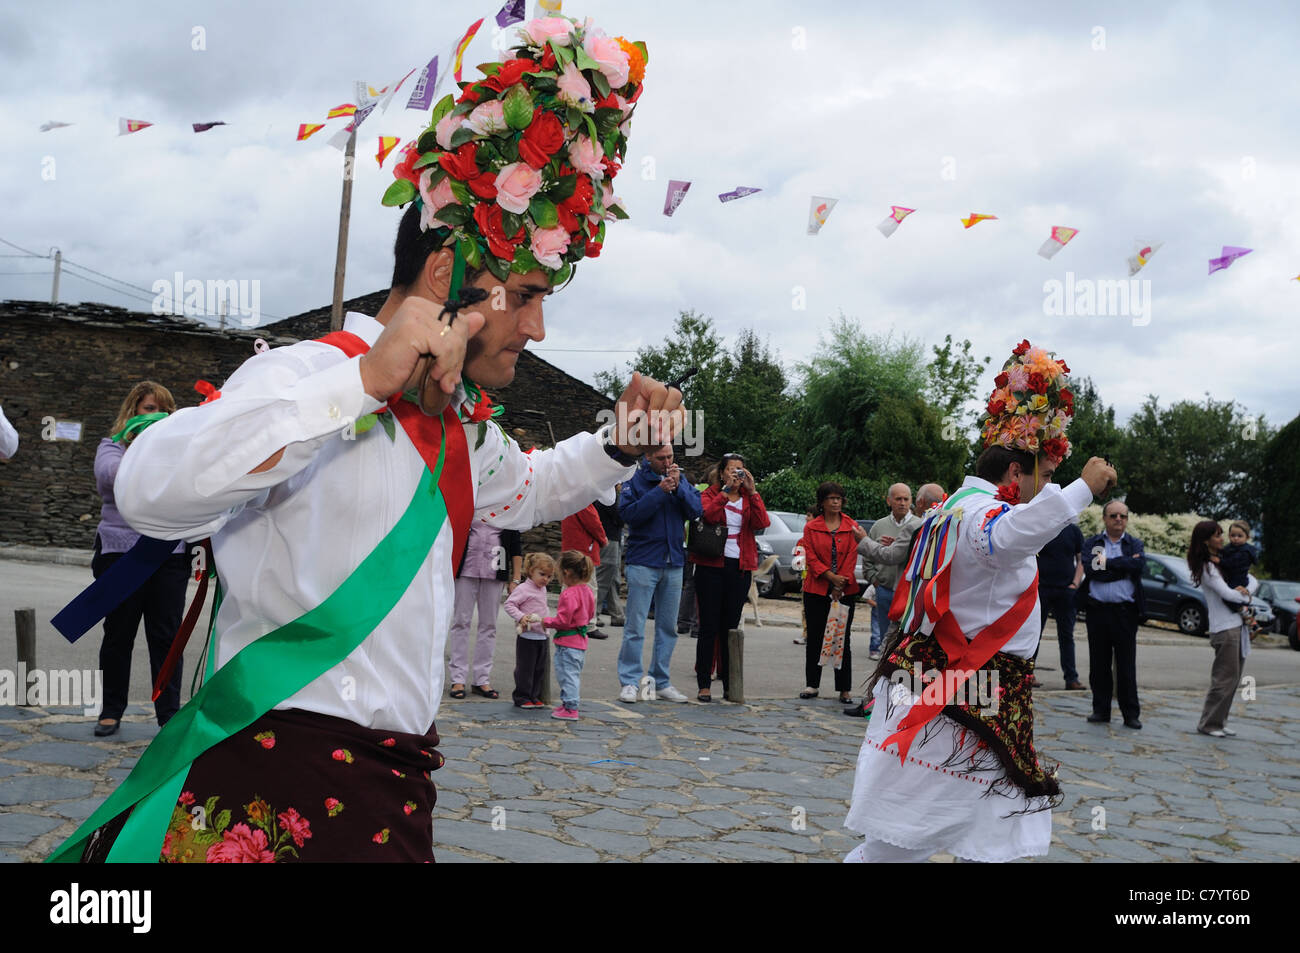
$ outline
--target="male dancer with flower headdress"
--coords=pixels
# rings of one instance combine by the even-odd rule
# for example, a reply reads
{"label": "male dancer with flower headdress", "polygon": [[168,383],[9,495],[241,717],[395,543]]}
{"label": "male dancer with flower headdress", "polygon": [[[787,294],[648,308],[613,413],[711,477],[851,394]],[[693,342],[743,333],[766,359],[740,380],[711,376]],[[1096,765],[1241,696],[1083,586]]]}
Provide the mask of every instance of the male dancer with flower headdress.
{"label": "male dancer with flower headdress", "polygon": [[942,506],[929,512],[918,532],[891,610],[903,637],[876,669],[874,712],[859,756],[852,802],[846,825],[866,838],[845,860],[866,862],[921,861],[940,851],[972,861],[1004,861],[1048,853],[1051,825],[1050,807],[1060,797],[1057,780],[1040,766],[1034,747],[1030,682],[1039,634],[1035,556],[1041,547],[1117,478],[1114,469],[1100,457],[1088,460],[1080,479],[1061,489],[1051,483],[1052,473],[1070,450],[1065,433],[1074,411],[1064,362],[1022,340],[997,377],[982,429],[984,447],[975,471]]}
{"label": "male dancer with flower headdress", "polygon": [[623,216],[611,187],[625,153],[628,116],[642,89],[645,49],[560,16],[523,27],[515,56],[437,105],[429,128],[405,154],[384,204],[409,205],[398,231],[392,292],[376,317],[349,313],[343,332],[254,356],[205,404],[151,424],[124,459],[115,487],[119,509],[139,531],[168,540],[210,536],[221,581],[204,686],[158,736],[123,785],[52,858],[191,862],[432,860],[433,771],[442,765],[434,722],[442,692],[444,646],[453,607],[453,574],[473,519],[517,529],[568,516],[628,476],[645,446],[671,440],[683,418],[680,392],[636,374],[615,411],[634,427],[577,435],[548,450],[525,454],[491,419],[498,412],[479,388],[510,384],[521,349],[544,336],[542,299],[570,277],[576,261],[599,254],[607,221]]}

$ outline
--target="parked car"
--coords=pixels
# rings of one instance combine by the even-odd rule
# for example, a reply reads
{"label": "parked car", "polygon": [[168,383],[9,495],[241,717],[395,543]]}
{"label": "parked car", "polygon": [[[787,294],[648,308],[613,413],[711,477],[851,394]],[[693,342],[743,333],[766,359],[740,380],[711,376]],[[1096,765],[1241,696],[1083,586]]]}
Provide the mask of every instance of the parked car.
{"label": "parked car", "polygon": [[1281,580],[1262,580],[1256,596],[1269,604],[1274,611],[1274,624],[1273,631],[1288,634],[1294,625],[1300,605],[1300,582]]}
{"label": "parked car", "polygon": [[[757,578],[757,585],[760,596],[778,598],[786,592],[798,590],[803,585],[800,572],[792,568],[793,549],[800,542],[807,517],[803,514],[768,510],[770,525],[756,537],[759,562],[774,554],[779,558],[776,567],[768,574]],[[856,573],[859,585],[865,587],[861,557],[859,556]],[[864,529],[870,530],[874,520],[858,521]]]}
{"label": "parked car", "polygon": [[[1190,635],[1205,635],[1208,614],[1204,594],[1192,583],[1189,569],[1184,558],[1147,552],[1142,577],[1146,614],[1149,619],[1176,623],[1181,631]],[[1272,624],[1274,616],[1272,606],[1257,596],[1252,603],[1259,626],[1265,629]]]}

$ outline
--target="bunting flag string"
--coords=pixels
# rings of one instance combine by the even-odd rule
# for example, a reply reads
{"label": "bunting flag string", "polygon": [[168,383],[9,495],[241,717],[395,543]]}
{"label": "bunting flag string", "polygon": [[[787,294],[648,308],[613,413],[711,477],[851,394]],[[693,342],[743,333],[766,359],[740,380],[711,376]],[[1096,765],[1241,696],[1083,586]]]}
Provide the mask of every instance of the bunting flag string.
{"label": "bunting flag string", "polygon": [[378,136],[378,150],[376,156],[377,163],[382,167],[385,160],[390,153],[401,141],[399,137]]}

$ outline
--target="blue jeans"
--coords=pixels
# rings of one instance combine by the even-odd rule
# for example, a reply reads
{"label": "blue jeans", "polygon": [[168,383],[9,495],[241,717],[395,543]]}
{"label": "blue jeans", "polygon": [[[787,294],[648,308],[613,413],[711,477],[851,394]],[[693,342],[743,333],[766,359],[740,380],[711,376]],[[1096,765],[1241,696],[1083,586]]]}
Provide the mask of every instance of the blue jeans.
{"label": "blue jeans", "polygon": [[871,627],[870,652],[880,651],[885,636],[890,626],[889,611],[894,595],[894,590],[877,585],[875,591],[876,606],[871,611]]}
{"label": "blue jeans", "polygon": [[628,564],[625,570],[628,589],[625,614],[626,624],[618,661],[618,675],[622,686],[638,686],[643,672],[643,649],[644,629],[652,599],[655,612],[655,631],[652,663],[650,673],[659,691],[670,685],[669,666],[677,638],[675,627],[681,598],[682,567],[652,567]]}
{"label": "blue jeans", "polygon": [[580,697],[580,678],[585,659],[585,651],[577,648],[557,645],[554,650],[553,665],[556,679],[560,688],[562,707],[577,711]]}

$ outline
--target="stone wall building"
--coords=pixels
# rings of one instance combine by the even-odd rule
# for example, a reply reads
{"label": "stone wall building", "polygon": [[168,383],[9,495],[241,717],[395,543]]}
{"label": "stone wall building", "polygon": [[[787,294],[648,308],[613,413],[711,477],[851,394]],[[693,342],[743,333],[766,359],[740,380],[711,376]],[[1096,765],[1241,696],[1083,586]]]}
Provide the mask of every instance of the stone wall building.
{"label": "stone wall building", "polygon": [[[98,442],[106,435],[129,388],[142,379],[155,380],[170,389],[179,407],[195,406],[204,398],[192,388],[200,378],[218,386],[253,352],[258,337],[277,347],[329,332],[328,306],[252,330],[229,328],[222,330],[184,317],[150,314],[96,304],[55,305],[28,301],[0,301],[0,405],[20,436],[20,448],[12,460],[0,463],[0,543],[92,549],[101,506],[92,472]],[[499,421],[522,446],[544,448],[579,431],[595,429],[599,412],[613,407],[611,399],[526,350],[521,354],[515,382],[491,396],[506,409]],[[559,524],[549,524],[526,534],[525,547],[559,551]],[[375,315],[387,296],[386,290],[350,300],[344,309]],[[80,424],[80,440],[54,439],[57,423]]]}

